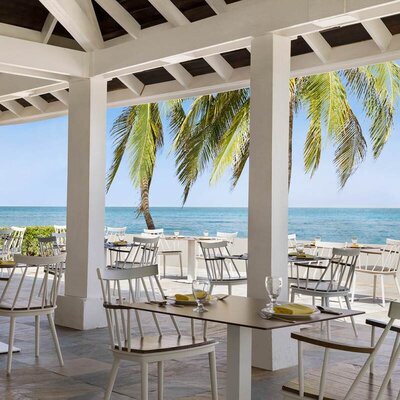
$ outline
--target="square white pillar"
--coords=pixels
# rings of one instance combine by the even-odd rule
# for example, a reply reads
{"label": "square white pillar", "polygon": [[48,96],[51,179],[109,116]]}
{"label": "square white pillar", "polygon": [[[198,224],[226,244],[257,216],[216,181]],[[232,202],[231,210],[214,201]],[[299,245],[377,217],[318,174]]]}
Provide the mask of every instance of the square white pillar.
{"label": "square white pillar", "polygon": [[[288,152],[289,106],[290,52],[290,38],[269,34],[261,37],[254,38],[251,45],[251,95],[250,128],[249,187],[249,244],[248,297],[267,298],[265,286],[265,276],[282,276],[284,285],[280,299],[286,301],[288,296],[287,280],[288,276],[287,256],[288,192]],[[271,370],[283,368],[295,364],[296,358],[295,347],[290,338],[290,330],[280,330],[271,332],[253,331],[253,366]]]}
{"label": "square white pillar", "polygon": [[67,205],[67,265],[65,277],[65,295],[58,298],[58,308],[56,312],[56,320],[57,324],[77,329],[90,329],[106,325],[105,314],[102,305],[100,285],[96,273],[96,268],[104,266],[104,224],[105,202],[105,176],[107,88],[105,79],[99,77],[73,80],[70,84],[69,96],[68,145],[68,182]]}

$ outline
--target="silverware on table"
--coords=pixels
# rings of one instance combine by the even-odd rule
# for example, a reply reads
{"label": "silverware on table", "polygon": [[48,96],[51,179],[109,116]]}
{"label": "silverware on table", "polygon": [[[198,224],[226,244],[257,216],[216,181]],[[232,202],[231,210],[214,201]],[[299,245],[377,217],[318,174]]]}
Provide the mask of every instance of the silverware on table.
{"label": "silverware on table", "polygon": [[223,300],[230,296],[229,294],[225,294],[227,295],[217,296],[217,300]]}
{"label": "silverware on table", "polygon": [[265,320],[273,319],[278,320],[289,323],[297,323],[295,322],[297,321],[288,319],[271,314],[266,314],[260,311],[259,310],[258,315],[263,319],[267,319]]}

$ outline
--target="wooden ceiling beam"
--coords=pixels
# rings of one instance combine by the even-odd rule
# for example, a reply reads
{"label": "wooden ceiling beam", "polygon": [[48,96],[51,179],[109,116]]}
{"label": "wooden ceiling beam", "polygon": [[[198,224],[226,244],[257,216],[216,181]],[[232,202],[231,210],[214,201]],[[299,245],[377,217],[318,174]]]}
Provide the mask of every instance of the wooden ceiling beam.
{"label": "wooden ceiling beam", "polygon": [[51,94],[66,106],[68,107],[69,101],[69,93],[65,90],[59,90],[51,92]]}
{"label": "wooden ceiling beam", "polygon": [[24,97],[24,99],[42,113],[45,112],[48,106],[48,104],[42,97],[38,96],[33,96],[31,97]]}
{"label": "wooden ceiling beam", "polygon": [[317,33],[313,33],[306,35],[302,36],[307,43],[312,49],[318,57],[323,63],[327,63],[328,62],[332,52],[332,48],[331,47],[321,34],[316,32]]}
{"label": "wooden ceiling beam", "polygon": [[11,101],[7,101],[1,102],[1,105],[5,107],[14,114],[18,117],[21,117],[24,109],[24,107],[16,101],[14,100],[9,100]]}
{"label": "wooden ceiling beam", "polygon": [[372,38],[381,51],[385,51],[389,46],[393,37],[391,33],[381,19],[375,19],[373,20],[366,21],[362,23],[364,27]]}
{"label": "wooden ceiling beam", "polygon": [[227,5],[224,0],[206,0],[206,1],[216,14],[219,14],[225,12],[227,8]]}
{"label": "wooden ceiling beam", "polygon": [[137,78],[133,75],[128,75],[124,76],[121,76],[117,78],[129,89],[137,96],[140,96],[142,93],[145,85]]}
{"label": "wooden ceiling beam", "polygon": [[104,42],[97,24],[97,19],[94,23],[94,18],[90,10],[91,4],[86,0],[39,0],[48,10],[64,27],[74,38],[81,46],[84,50],[89,51],[96,49],[100,49],[104,47]]}
{"label": "wooden ceiling beam", "polygon": [[48,43],[50,38],[57,23],[57,21],[51,13],[50,12],[46,18],[46,19],[42,29],[41,34],[42,43]]}
{"label": "wooden ceiling beam", "polygon": [[189,88],[191,83],[193,79],[193,76],[180,64],[172,64],[168,65],[163,66],[184,88]]}

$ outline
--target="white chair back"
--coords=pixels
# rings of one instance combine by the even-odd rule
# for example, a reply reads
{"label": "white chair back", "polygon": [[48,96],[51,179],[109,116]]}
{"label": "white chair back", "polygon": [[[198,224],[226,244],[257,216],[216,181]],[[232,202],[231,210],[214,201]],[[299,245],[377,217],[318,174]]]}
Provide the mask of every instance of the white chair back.
{"label": "white chair back", "polygon": [[289,234],[288,237],[288,248],[291,249],[296,248],[297,242],[296,234]]}
{"label": "white chair back", "polygon": [[22,250],[22,245],[24,236],[26,229],[26,227],[19,227],[13,226],[12,228],[11,226],[12,233],[10,245],[10,253],[13,255],[17,254],[21,254]]}
{"label": "white chair back", "polygon": [[400,240],[386,239],[386,245],[383,247],[381,257],[376,257],[373,263],[370,262],[370,258],[367,252],[361,261],[361,258],[358,269],[364,269],[373,272],[377,273],[382,272],[397,272],[399,268],[400,258]]}
{"label": "white chair back", "polygon": [[300,273],[297,273],[297,286],[310,292],[339,292],[344,294],[349,292],[352,286],[356,266],[360,251],[359,249],[339,248],[333,248],[332,252],[332,256],[326,268],[322,269],[323,271],[318,280],[312,273],[312,268],[308,268],[305,277],[300,277]]}
{"label": "white chair back", "polygon": [[223,256],[230,256],[230,254],[227,241],[219,241],[213,242],[207,241],[200,241],[199,243],[201,248],[206,266],[208,278],[211,281],[218,281],[230,279],[237,279],[242,277],[234,261],[232,260],[225,260]]}
{"label": "white chair back", "polygon": [[222,240],[224,240],[228,242],[229,244],[233,245],[234,243],[235,238],[239,237],[238,236],[238,232],[229,233],[227,232],[217,232],[216,237]]}
{"label": "white chair back", "polygon": [[160,229],[144,229],[143,232],[144,234],[151,235],[155,235],[162,236],[164,233],[164,229],[162,228],[158,228]]}
{"label": "white chair back", "polygon": [[52,234],[52,237],[54,237],[58,246],[58,247],[63,248],[67,247],[66,246],[66,233],[60,233],[56,232]]}
{"label": "white chair back", "polygon": [[[0,298],[1,309],[8,309],[11,311],[35,310],[55,308],[62,274],[62,269],[66,259],[66,253],[60,255],[47,257],[27,256],[17,254],[14,258],[15,264],[11,272]],[[20,273],[16,273],[17,268],[23,271]],[[49,270],[53,271],[50,275]],[[40,278],[42,278],[42,284]]]}
{"label": "white chair back", "polygon": [[[120,299],[124,299],[128,302],[134,299],[137,301],[163,301],[165,297],[160,283],[158,277],[158,265],[149,265],[141,268],[122,269],[110,269],[103,271],[97,270],[98,277],[100,281],[110,336],[112,349],[131,352],[131,345],[132,333],[140,334],[141,339],[145,337],[143,326],[141,319],[141,312],[128,309]],[[157,332],[160,337],[163,335],[156,313],[152,313],[152,318]],[[180,330],[173,316],[170,316],[175,330],[180,337]],[[142,285],[143,291],[138,291]],[[135,319],[130,315],[135,313]],[[117,290],[114,295],[114,286]],[[132,323],[136,320],[136,324]]]}
{"label": "white chair back", "polygon": [[53,226],[55,233],[66,233],[67,229],[67,226],[65,225],[53,225]]}
{"label": "white chair back", "polygon": [[39,247],[40,256],[43,257],[55,256],[60,254],[61,250],[57,242],[57,237],[53,236],[48,236],[50,237],[38,237]]}
{"label": "white chair back", "polygon": [[158,251],[159,237],[157,236],[153,236],[151,237],[133,237],[133,244],[130,251],[127,254],[125,260],[121,261],[122,260],[116,261],[115,265],[117,268],[138,267],[142,267],[156,264]]}
{"label": "white chair back", "polygon": [[10,229],[1,229],[0,232],[0,259],[3,260],[7,260],[10,258],[10,254],[11,240],[13,231]]}

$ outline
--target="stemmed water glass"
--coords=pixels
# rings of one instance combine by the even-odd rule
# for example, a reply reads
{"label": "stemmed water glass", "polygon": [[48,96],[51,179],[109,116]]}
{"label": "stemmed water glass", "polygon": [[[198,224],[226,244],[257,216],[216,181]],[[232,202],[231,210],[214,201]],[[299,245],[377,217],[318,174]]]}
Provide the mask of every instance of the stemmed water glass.
{"label": "stemmed water glass", "polygon": [[207,280],[193,280],[192,285],[192,287],[193,295],[197,303],[197,306],[193,311],[201,313],[204,312],[208,311],[204,306],[204,304],[207,300],[209,295],[210,287],[210,282]]}
{"label": "stemmed water glass", "polygon": [[209,233],[208,230],[204,230],[203,232],[203,236],[208,237]]}
{"label": "stemmed water glass", "polygon": [[269,312],[274,312],[274,308],[277,304],[277,300],[281,292],[283,281],[281,277],[279,277],[267,276],[265,280],[265,288],[266,286],[267,293],[270,299],[270,303],[266,305]]}

